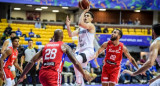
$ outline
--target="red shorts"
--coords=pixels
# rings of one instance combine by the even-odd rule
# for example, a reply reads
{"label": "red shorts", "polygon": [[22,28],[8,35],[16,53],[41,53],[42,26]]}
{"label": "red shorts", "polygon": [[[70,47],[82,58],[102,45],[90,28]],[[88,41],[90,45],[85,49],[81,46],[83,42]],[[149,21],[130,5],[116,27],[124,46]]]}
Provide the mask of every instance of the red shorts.
{"label": "red shorts", "polygon": [[42,85],[45,86],[61,86],[61,79],[62,81],[61,77],[61,73],[56,72],[52,70],[40,70],[39,75],[39,79]]}
{"label": "red shorts", "polygon": [[4,75],[5,79],[10,78],[11,78],[12,81],[14,78],[12,73],[9,68],[5,68],[3,69],[4,71]]}
{"label": "red shorts", "polygon": [[121,70],[120,66],[118,66],[106,63],[103,67],[102,72],[101,82],[104,83],[112,83],[117,84],[119,79],[120,73],[120,68]]}

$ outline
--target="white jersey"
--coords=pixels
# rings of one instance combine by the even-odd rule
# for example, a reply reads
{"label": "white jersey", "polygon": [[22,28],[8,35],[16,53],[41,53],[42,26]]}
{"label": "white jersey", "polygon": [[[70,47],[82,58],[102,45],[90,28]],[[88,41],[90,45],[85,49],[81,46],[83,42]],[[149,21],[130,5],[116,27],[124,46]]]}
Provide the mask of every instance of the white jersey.
{"label": "white jersey", "polygon": [[[160,65],[160,55],[158,55],[158,57],[156,59],[157,63],[158,61],[159,67]],[[160,40],[160,37],[159,37],[154,40]]]}
{"label": "white jersey", "polygon": [[8,47],[12,47],[12,43],[11,39],[6,39],[10,42],[9,43],[7,47],[8,49]]}
{"label": "white jersey", "polygon": [[80,26],[79,31],[78,35],[79,33],[78,43],[77,50],[75,50],[80,52],[88,48],[94,49],[94,44],[93,43],[95,38],[95,34],[94,33],[90,33],[88,30],[81,27]]}

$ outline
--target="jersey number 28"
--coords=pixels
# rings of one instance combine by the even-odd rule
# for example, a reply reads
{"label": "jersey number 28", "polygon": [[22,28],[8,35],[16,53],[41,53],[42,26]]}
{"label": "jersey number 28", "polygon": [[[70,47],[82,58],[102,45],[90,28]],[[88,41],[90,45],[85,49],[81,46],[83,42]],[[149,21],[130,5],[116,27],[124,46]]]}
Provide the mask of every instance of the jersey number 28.
{"label": "jersey number 28", "polygon": [[57,49],[46,49],[45,52],[46,53],[45,56],[45,60],[54,59],[56,57]]}

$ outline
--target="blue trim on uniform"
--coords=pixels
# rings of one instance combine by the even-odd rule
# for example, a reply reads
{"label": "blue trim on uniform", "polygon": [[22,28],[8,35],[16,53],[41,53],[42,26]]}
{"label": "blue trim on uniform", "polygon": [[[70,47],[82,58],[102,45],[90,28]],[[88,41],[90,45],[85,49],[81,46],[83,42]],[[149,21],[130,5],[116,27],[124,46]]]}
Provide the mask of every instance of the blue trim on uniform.
{"label": "blue trim on uniform", "polygon": [[63,54],[62,57],[62,63],[64,63],[64,60],[66,56],[66,54]]}
{"label": "blue trim on uniform", "polygon": [[9,58],[9,56],[3,61],[6,62],[7,62]]}

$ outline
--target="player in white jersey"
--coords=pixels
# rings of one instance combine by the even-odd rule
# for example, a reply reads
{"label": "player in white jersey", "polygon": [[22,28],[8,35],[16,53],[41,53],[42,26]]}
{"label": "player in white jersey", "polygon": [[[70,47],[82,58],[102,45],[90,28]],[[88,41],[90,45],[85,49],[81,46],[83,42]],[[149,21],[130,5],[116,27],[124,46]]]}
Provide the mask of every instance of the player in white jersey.
{"label": "player in white jersey", "polygon": [[[16,32],[14,31],[12,31],[10,35],[10,37],[9,39],[5,40],[2,47],[1,52],[1,53],[5,53],[4,52],[8,47],[12,46],[12,42],[10,38],[11,38],[11,37],[15,37],[16,36]],[[15,66],[13,65],[10,70],[11,70],[12,74],[13,74],[14,78],[16,77]],[[1,83],[2,80],[0,78],[0,86],[2,86],[3,83]]]}
{"label": "player in white jersey", "polygon": [[[159,65],[160,65],[160,55],[159,57],[160,53],[160,24],[156,24],[152,26],[152,37],[154,40],[150,46],[150,51],[149,52],[150,54],[148,60],[144,63],[142,67],[137,70],[138,71],[133,72],[126,70],[124,70],[124,73],[127,73],[133,76],[135,76],[139,74],[144,72],[154,65],[154,61],[157,60]],[[151,86],[160,86],[160,75],[158,76],[157,77],[152,79],[149,81],[150,85]]]}
{"label": "player in white jersey", "polygon": [[[82,64],[80,65],[84,68],[87,67],[88,60],[89,61],[93,59],[94,51],[94,47],[93,43],[95,38],[95,28],[94,24],[91,23],[94,17],[92,12],[88,11],[91,9],[89,8],[85,10],[84,10],[79,19],[79,29],[76,29],[78,30],[72,32],[70,28],[70,21],[67,15],[66,21],[67,29],[69,37],[78,36],[79,36],[78,46],[76,50],[76,52],[80,53],[77,55],[76,56],[77,60]],[[76,78],[76,86],[84,86],[84,82],[82,74],[74,67]]]}

